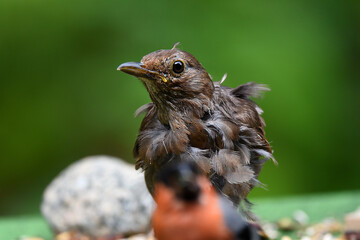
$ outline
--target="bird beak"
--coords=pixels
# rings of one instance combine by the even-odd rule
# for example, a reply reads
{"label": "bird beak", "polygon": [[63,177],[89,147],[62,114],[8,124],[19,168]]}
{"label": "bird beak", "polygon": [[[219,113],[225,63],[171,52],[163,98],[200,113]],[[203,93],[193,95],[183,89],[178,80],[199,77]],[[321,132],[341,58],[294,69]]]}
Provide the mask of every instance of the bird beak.
{"label": "bird beak", "polygon": [[143,64],[135,62],[128,62],[120,65],[117,69],[126,73],[134,76],[140,78],[152,79],[154,80],[159,77],[159,73],[156,72],[151,70],[146,69]]}

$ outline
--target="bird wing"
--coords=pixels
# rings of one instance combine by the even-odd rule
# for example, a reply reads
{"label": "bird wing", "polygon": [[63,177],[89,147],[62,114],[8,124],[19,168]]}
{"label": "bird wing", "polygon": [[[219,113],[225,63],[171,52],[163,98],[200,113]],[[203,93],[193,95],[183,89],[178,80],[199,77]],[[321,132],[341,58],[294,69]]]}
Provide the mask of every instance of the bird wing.
{"label": "bird wing", "polygon": [[[222,86],[218,82],[214,83],[216,88],[215,93],[215,101],[221,102],[219,109],[225,117],[227,119],[239,127],[239,137],[235,143],[236,144],[240,143],[246,145],[249,150],[253,153],[256,153],[260,158],[261,156],[266,160],[271,158],[275,161],[272,155],[272,150],[270,145],[265,136],[265,130],[264,132],[265,123],[261,115],[263,111],[255,102],[250,99],[250,97],[260,97],[264,91],[268,91],[271,90],[264,85],[251,82],[239,86],[235,88],[231,88]],[[251,159],[252,163],[255,159]]]}
{"label": "bird wing", "polygon": [[268,159],[272,158],[272,151],[270,145],[265,137],[264,127],[265,123],[261,116],[262,111],[258,105],[249,98],[260,96],[260,92],[268,89],[262,85],[251,83],[245,84],[233,89],[228,87],[221,86],[219,82],[215,82],[215,91],[213,97],[213,102],[214,108],[210,115],[204,120],[205,130],[209,137],[208,152],[210,169],[207,173],[215,187],[233,202],[237,206],[241,200],[245,200],[243,210],[244,213],[249,220],[254,218],[248,210],[250,205],[246,200],[246,196],[254,186],[262,184],[256,179],[263,165]]}

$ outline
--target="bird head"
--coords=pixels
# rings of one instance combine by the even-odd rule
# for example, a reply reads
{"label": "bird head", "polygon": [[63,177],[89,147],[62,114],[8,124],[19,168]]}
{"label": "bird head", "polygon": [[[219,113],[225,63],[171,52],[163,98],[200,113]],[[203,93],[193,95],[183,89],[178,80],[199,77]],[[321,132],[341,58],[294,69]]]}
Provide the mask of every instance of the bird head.
{"label": "bird head", "polygon": [[157,181],[163,184],[174,192],[176,197],[180,200],[188,202],[193,202],[197,201],[201,193],[201,187],[198,182],[198,178],[200,175],[200,171],[194,163],[182,162],[183,163],[170,164],[161,171],[157,177]]}
{"label": "bird head", "polygon": [[151,98],[158,108],[168,107],[171,109],[182,109],[188,105],[195,105],[198,107],[209,106],[214,89],[214,85],[209,75],[196,58],[189,53],[179,50],[175,46],[169,50],[159,50],[151,53],[143,57],[139,63],[135,62],[128,62],[122,64],[116,69],[134,76],[140,79],[145,86]]}

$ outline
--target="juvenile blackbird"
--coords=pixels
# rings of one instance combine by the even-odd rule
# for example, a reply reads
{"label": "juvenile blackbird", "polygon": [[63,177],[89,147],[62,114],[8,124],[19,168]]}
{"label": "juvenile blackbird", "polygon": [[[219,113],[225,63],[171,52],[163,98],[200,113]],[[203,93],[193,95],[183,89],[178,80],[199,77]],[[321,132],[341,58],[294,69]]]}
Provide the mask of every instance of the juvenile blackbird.
{"label": "juvenile blackbird", "polygon": [[254,218],[249,210],[250,204],[246,197],[253,187],[260,184],[257,178],[265,161],[272,158],[272,150],[265,136],[264,129],[265,123],[261,116],[262,110],[249,97],[259,97],[260,92],[270,90],[263,85],[252,83],[247,83],[234,88],[225,87],[221,85],[225,78],[220,82],[213,82],[210,76],[194,56],[184,51],[177,49],[175,44],[171,50],[158,50],[143,57],[140,63],[130,62],[121,64],[117,69],[139,78],[145,86],[152,101],[136,110],[136,116],[145,113],[134,148],[134,155],[136,159],[136,169],[143,168],[148,189],[153,195],[155,175],[168,163],[174,161],[194,161],[208,177],[217,190],[226,196],[237,206],[242,202],[242,208],[245,215],[250,220]]}
{"label": "juvenile blackbird", "polygon": [[157,207],[154,212],[152,221],[155,237],[159,240],[180,240],[184,239],[189,240],[259,240],[260,236],[257,232],[256,227],[246,222],[241,216],[224,197],[218,195],[207,178],[200,173],[194,163],[183,162],[176,164],[171,164],[165,167],[160,173],[155,186],[155,200],[157,203]]}

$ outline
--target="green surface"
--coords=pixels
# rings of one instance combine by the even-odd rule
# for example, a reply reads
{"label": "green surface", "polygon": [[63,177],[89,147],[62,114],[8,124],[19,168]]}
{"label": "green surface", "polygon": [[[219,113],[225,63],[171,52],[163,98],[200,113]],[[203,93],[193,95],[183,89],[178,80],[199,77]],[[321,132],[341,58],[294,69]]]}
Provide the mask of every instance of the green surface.
{"label": "green surface", "polygon": [[[360,206],[360,191],[348,192],[305,196],[254,200],[252,201],[255,203],[254,210],[262,220],[275,221],[282,217],[291,217],[294,211],[299,209],[305,211],[309,216],[311,222],[317,222],[329,217],[334,217],[341,221],[345,214],[353,211]],[[51,239],[51,232],[43,219],[39,216],[33,216],[31,217],[22,217],[0,218],[0,240],[8,240],[17,239],[21,236],[38,236],[47,239]]]}
{"label": "green surface", "polygon": [[255,205],[253,209],[255,213],[259,215],[262,219],[270,221],[275,221],[282,217],[291,217],[295,210],[302,210],[308,214],[310,222],[317,222],[329,217],[334,217],[342,221],[344,214],[355,211],[360,205],[360,191],[356,191],[354,192],[348,192],[325,194],[315,194],[295,197],[264,199],[254,200]]}
{"label": "green surface", "polygon": [[51,239],[52,233],[44,219],[40,216],[21,216],[17,217],[4,217],[0,218],[0,240],[14,240],[20,239],[24,236],[34,236],[41,237],[45,239]]}

